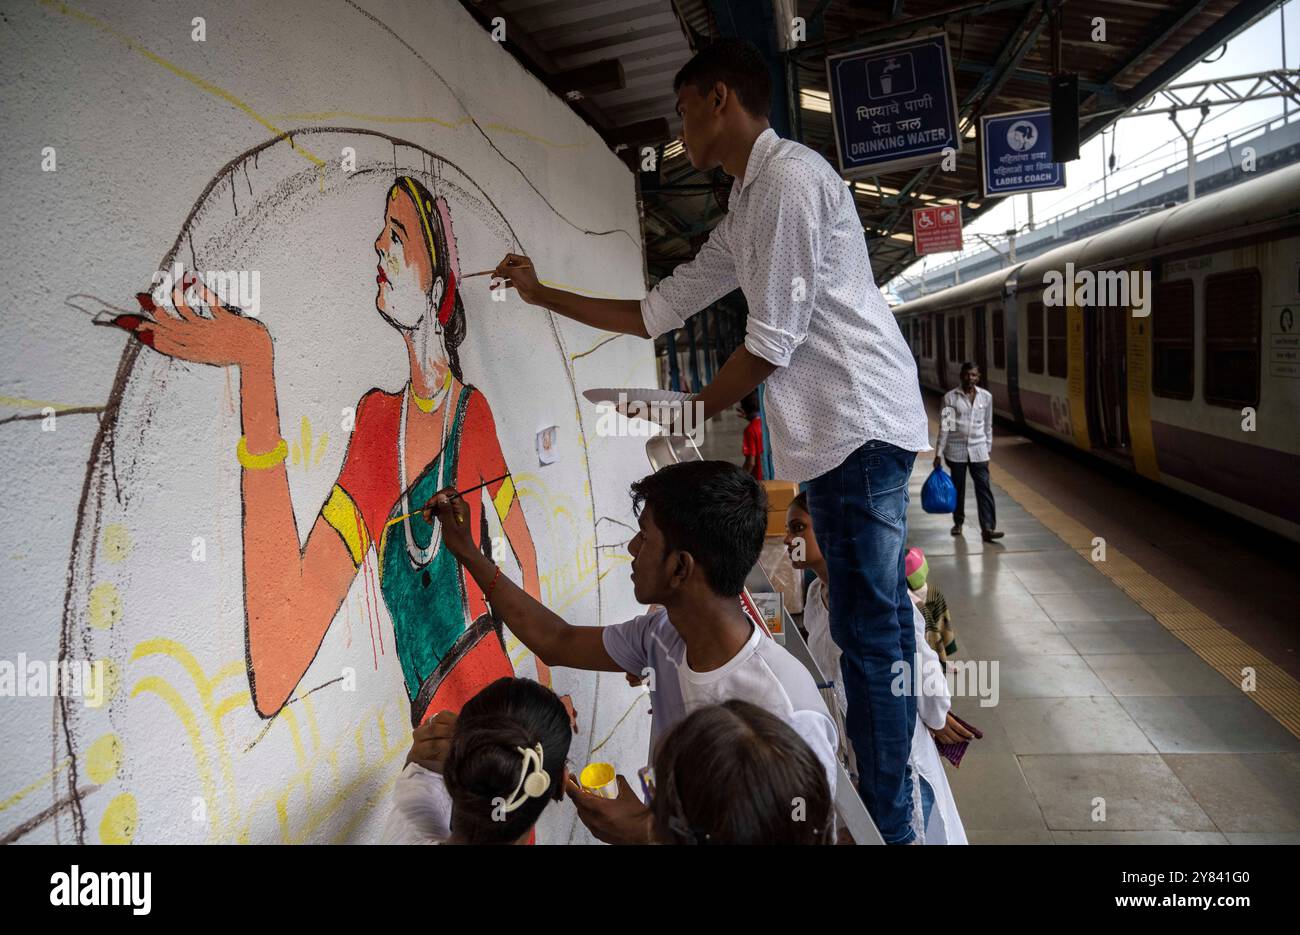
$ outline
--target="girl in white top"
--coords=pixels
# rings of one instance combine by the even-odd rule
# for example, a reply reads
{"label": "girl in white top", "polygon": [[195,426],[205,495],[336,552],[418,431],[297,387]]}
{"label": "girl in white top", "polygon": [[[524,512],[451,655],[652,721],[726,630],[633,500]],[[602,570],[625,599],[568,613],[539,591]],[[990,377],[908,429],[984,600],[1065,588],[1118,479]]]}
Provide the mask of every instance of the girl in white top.
{"label": "girl in white top", "polygon": [[[951,701],[940,661],[925,639],[925,620],[914,605],[913,615],[920,670],[913,683],[917,694],[917,719],[911,746],[910,767],[920,782],[914,783],[914,824],[919,842],[926,844],[966,844],[967,840],[933,735],[949,728]],[[846,736],[842,721],[848,708],[840,672],[840,650],[831,637],[826,563],[817,544],[804,494],[800,493],[792,502],[787,512],[785,543],[795,569],[812,569],[817,577],[809,587],[804,605],[803,624],[808,633],[809,649],[824,677],[833,685],[838,704],[840,736]],[[842,750],[849,770],[855,772],[851,750]]]}
{"label": "girl in white top", "polygon": [[380,841],[389,844],[531,844],[534,826],[549,801],[562,799],[572,727],[568,711],[554,692],[534,681],[507,677],[493,682],[466,703],[458,716],[445,711],[418,728],[410,756],[394,787],[393,807]]}

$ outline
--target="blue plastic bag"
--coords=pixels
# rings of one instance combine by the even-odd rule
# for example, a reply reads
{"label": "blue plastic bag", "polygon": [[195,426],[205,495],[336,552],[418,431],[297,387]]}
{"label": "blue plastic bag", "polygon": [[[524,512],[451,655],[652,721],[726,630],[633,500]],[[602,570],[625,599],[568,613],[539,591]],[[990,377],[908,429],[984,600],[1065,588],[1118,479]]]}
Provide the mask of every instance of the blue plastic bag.
{"label": "blue plastic bag", "polygon": [[950,477],[940,466],[934,469],[923,485],[921,498],[923,510],[928,513],[941,514],[951,514],[956,508],[957,497],[955,485]]}

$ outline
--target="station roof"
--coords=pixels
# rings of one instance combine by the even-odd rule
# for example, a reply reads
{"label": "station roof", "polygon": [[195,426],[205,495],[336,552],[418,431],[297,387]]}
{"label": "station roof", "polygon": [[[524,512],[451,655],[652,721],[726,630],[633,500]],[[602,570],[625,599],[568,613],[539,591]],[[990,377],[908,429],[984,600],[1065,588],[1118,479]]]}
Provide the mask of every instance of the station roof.
{"label": "station roof", "polygon": [[489,30],[499,16],[504,25],[505,47],[548,87],[564,99],[613,147],[668,143],[679,130],[671,78],[694,53],[689,38],[692,34],[711,35],[712,22],[704,9],[692,10],[693,19],[685,17],[671,0],[462,0],[462,4]]}
{"label": "station roof", "polygon": [[[1277,6],[1275,0],[871,0],[778,0],[807,24],[806,39],[784,54],[785,74],[796,106],[791,133],[838,165],[827,98],[826,56],[942,29],[948,33],[964,143],[956,172],[938,172],[935,167],[897,171],[854,182],[855,197],[869,243],[875,279],[882,284],[913,262],[910,210],[934,203],[961,203],[966,224],[993,204],[980,199],[974,131],[979,116],[1045,106],[1053,67],[1053,10],[1059,10],[1059,71],[1079,75],[1081,143]],[[769,0],[462,0],[482,21],[499,14],[507,20],[508,47],[549,86],[570,98],[572,104],[616,150],[670,143],[678,129],[671,77],[693,52],[715,38],[735,34],[736,5]],[[652,274],[661,276],[693,255],[723,212],[730,181],[718,170],[709,175],[695,171],[677,146],[666,146],[658,187],[644,190],[646,260]],[[1105,42],[1092,41],[1097,16],[1105,20]]]}
{"label": "station roof", "polygon": [[[831,2],[824,13],[823,40],[793,52],[803,101],[820,103],[826,96],[825,56],[870,44],[904,38],[930,27],[947,29],[965,145],[955,173],[943,173],[931,168],[879,175],[880,195],[874,185],[855,185],[856,198],[870,241],[875,278],[882,284],[913,262],[910,210],[938,199],[962,202],[967,223],[994,203],[979,201],[978,152],[974,137],[979,116],[1046,106],[1052,71],[1052,28],[1042,0],[1003,0],[965,4],[944,0],[885,0],[860,6]],[[1276,5],[1266,0],[1162,0],[1153,3],[1117,0],[1060,3],[1060,71],[1079,74],[1081,143],[1088,141],[1127,109],[1143,100]],[[823,110],[801,107],[802,138],[836,164],[829,105]],[[1096,17],[1105,19],[1105,42],[1092,40]],[[815,15],[822,2],[798,3],[800,15]]]}

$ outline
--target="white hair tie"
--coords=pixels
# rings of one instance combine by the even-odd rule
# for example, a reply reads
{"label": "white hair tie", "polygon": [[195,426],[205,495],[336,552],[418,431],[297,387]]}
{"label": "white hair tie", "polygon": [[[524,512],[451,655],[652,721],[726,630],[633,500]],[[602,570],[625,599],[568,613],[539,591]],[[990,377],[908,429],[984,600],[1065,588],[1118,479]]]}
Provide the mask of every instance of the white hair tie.
{"label": "white hair tie", "polygon": [[[504,812],[509,813],[521,806],[529,799],[546,794],[551,784],[551,779],[543,767],[544,756],[543,745],[539,742],[531,748],[516,747],[517,751],[523,756],[520,779],[504,806]],[[535,770],[529,770],[535,763]]]}

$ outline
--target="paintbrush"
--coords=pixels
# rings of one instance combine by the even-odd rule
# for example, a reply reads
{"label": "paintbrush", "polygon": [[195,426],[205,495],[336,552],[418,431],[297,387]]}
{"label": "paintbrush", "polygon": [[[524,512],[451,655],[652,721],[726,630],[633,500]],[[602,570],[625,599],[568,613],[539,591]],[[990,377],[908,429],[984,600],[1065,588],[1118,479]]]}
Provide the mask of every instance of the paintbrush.
{"label": "paintbrush", "polygon": [[[496,268],[486,270],[463,275],[461,279],[471,278],[486,275],[491,275],[495,273]],[[531,264],[520,264],[518,265],[511,265],[509,269],[532,269]]]}
{"label": "paintbrush", "polygon": [[[488,480],[476,485],[454,493],[454,497],[461,498],[466,494],[476,491],[484,487],[505,479],[510,476],[509,472],[498,477]],[[386,523],[385,528],[415,515],[423,513],[424,509],[422,506],[421,508],[393,518]]]}

